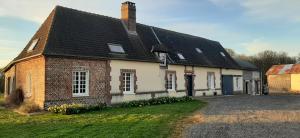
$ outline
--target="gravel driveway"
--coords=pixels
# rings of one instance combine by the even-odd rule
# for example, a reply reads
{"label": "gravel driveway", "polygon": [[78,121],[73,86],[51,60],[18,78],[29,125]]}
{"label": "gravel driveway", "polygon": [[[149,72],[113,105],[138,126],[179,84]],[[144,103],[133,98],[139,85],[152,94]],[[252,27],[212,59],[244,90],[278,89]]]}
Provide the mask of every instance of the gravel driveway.
{"label": "gravel driveway", "polygon": [[259,137],[300,138],[300,96],[252,96],[243,95],[239,96],[210,97],[206,98],[198,98],[208,102],[208,106],[198,112],[188,120],[193,124],[187,127],[184,133],[184,137],[214,137],[218,138],[235,137]]}

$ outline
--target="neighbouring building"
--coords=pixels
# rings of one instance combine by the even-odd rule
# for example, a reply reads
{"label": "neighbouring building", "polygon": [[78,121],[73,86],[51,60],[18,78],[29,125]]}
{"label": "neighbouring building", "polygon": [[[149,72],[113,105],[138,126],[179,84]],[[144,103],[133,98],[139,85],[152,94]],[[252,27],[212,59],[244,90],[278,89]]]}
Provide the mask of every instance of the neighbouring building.
{"label": "neighbouring building", "polygon": [[274,65],[268,70],[266,74],[267,76],[269,91],[270,94],[275,93],[300,93],[300,64],[288,64],[284,65]]}
{"label": "neighbouring building", "polygon": [[66,103],[76,103],[91,104],[104,103],[111,104],[134,100],[149,99],[154,97],[173,96],[178,97],[187,96],[229,95],[234,93],[243,91],[243,70],[218,42],[199,37],[150,26],[142,24],[136,23],[136,7],[134,3],[125,1],[122,5],[122,15],[121,19],[114,18],[58,6],[53,10],[20,54],[4,69],[5,73],[5,96],[8,96],[14,89],[19,88],[23,90],[25,94],[26,100],[30,100],[42,107]]}
{"label": "neighbouring building", "polygon": [[[257,95],[261,95],[261,74],[258,68],[253,64],[247,61],[246,61],[239,59],[235,59],[236,62],[242,67],[243,71],[243,84],[244,88],[242,92],[244,94]],[[237,77],[236,79],[238,79]]]}

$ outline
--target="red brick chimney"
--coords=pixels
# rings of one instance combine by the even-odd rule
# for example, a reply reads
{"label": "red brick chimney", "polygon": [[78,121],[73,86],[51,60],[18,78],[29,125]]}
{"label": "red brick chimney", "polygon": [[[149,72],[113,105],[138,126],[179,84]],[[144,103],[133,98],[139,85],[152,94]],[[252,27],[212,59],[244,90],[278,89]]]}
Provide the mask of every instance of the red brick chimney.
{"label": "red brick chimney", "polygon": [[131,32],[136,32],[136,8],[135,3],[129,1],[125,1],[127,2],[122,3],[121,10],[121,19],[127,28],[128,31]]}

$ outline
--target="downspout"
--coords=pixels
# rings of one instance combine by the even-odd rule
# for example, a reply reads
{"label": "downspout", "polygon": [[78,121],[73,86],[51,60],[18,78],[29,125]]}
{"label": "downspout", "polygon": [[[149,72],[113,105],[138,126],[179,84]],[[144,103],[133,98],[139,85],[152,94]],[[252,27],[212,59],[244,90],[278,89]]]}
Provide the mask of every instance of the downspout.
{"label": "downspout", "polygon": [[222,68],[220,68],[220,87],[222,95],[223,95],[223,91],[222,80]]}
{"label": "downspout", "polygon": [[263,95],[263,74],[261,69],[259,73],[260,73],[260,81],[261,79],[260,84],[260,95]]}

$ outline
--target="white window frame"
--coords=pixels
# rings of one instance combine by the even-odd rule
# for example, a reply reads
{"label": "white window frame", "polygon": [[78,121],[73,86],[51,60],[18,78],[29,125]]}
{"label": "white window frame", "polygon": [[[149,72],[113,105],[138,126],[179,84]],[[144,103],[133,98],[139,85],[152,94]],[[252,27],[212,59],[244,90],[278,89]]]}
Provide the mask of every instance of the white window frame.
{"label": "white window frame", "polygon": [[[166,86],[168,91],[175,91],[175,75],[177,74],[173,73],[167,73],[167,77],[166,84],[167,82]],[[171,75],[173,76],[170,76]]]}
{"label": "white window frame", "polygon": [[121,44],[108,43],[109,48],[111,52],[116,53],[125,53],[125,51]]}
{"label": "white window frame", "polygon": [[[122,72],[122,81],[123,85],[122,90],[123,90],[123,94],[134,94],[134,73],[132,72]],[[128,80],[126,80],[128,76],[129,73],[129,85],[126,84],[128,84]],[[129,86],[129,90],[127,90],[128,87],[126,86]]]}
{"label": "white window frame", "polygon": [[234,88],[235,86],[235,90],[240,91],[238,90],[242,90],[242,86],[240,85],[240,81],[242,85],[242,77],[235,76],[237,77],[234,77],[235,84]]}
{"label": "white window frame", "polygon": [[158,53],[160,62],[160,66],[166,66],[167,64],[167,54],[165,53]]}
{"label": "white window frame", "polygon": [[[89,71],[83,70],[85,71],[81,71],[79,70],[77,71],[72,71],[72,93],[73,97],[89,96]],[[81,73],[84,72],[85,72],[85,84],[81,84]],[[84,87],[85,93],[80,93],[80,89],[82,89],[79,87],[83,85],[85,85],[85,89]],[[78,80],[75,80],[77,79],[73,77],[77,77],[73,74],[77,75],[75,74],[78,73]],[[78,93],[74,93],[75,88],[76,88]],[[78,81],[78,85],[74,82]],[[77,85],[77,87],[75,86]]]}
{"label": "white window frame", "polygon": [[208,85],[208,89],[210,90],[214,90],[215,88],[215,74],[212,72],[208,72],[207,75],[208,75],[207,79],[208,83],[207,81]]}

